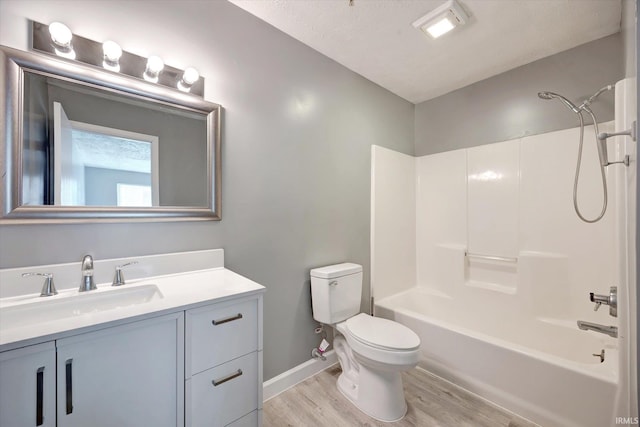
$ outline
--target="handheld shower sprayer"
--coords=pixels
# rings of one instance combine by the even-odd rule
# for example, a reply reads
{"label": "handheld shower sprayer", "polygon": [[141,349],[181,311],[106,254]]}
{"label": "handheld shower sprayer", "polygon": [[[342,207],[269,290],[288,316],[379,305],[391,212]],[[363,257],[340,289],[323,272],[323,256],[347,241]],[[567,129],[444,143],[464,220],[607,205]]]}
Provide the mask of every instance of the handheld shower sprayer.
{"label": "handheld shower sprayer", "polygon": [[545,100],[559,99],[563,103],[576,114],[580,114],[581,111],[579,107],[578,107],[566,98],[563,96],[556,93],[547,91],[543,91],[538,93],[538,97]]}
{"label": "handheld shower sprayer", "polygon": [[597,144],[598,154],[601,166],[604,167],[609,165],[607,143],[606,138],[601,138],[602,134],[598,134],[597,137]]}
{"label": "handheld shower sprayer", "polygon": [[[579,106],[577,106],[565,97],[559,94],[548,91],[539,92],[537,97],[546,100],[558,99],[577,115],[580,123],[580,128],[579,147],[573,189],[573,202],[575,211],[579,218],[585,222],[592,223],[599,221],[604,215],[606,211],[608,199],[606,177],[604,167],[609,165],[606,140],[610,136],[614,136],[614,134],[598,133],[598,124],[594,113],[590,108],[591,103],[604,92],[612,90],[614,85],[607,85],[599,90],[587,99]],[[584,122],[583,111],[591,116],[593,123],[600,165],[599,164],[603,190],[603,203],[601,212],[595,219],[588,219],[583,216],[579,208],[577,198],[577,190],[583,150]],[[621,162],[612,162],[615,163],[623,163]]]}

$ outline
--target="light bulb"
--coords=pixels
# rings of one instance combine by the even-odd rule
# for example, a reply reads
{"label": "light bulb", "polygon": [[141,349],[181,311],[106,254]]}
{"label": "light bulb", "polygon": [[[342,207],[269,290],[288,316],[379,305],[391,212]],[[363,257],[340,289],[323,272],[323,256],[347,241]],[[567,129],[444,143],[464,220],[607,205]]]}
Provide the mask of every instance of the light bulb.
{"label": "light bulb", "polygon": [[200,78],[199,73],[196,69],[192,67],[186,68],[180,81],[178,81],[177,86],[178,89],[184,92],[189,92],[193,84]]}
{"label": "light bulb", "polygon": [[75,59],[76,55],[71,44],[72,37],[73,35],[70,29],[65,25],[59,22],[54,22],[49,25],[49,30],[51,38],[56,55],[71,59]]}
{"label": "light bulb", "polygon": [[116,43],[110,40],[103,42],[103,51],[104,55],[103,66],[104,68],[112,71],[119,72],[120,70],[119,60],[122,54],[122,50],[120,46]]}
{"label": "light bulb", "polygon": [[159,82],[158,81],[158,76],[164,67],[164,63],[162,59],[158,56],[153,55],[148,58],[146,69],[143,76],[145,80],[155,83]]}
{"label": "light bulb", "polygon": [[148,59],[147,66],[147,70],[151,73],[158,74],[164,67],[164,63],[162,59],[158,56],[153,55],[155,56],[150,56]]}
{"label": "light bulb", "polygon": [[193,85],[199,78],[199,73],[196,69],[192,67],[189,67],[185,69],[185,70],[182,78],[183,82],[189,85]]}
{"label": "light bulb", "polygon": [[49,30],[53,43],[57,46],[63,48],[69,48],[71,43],[72,37],[72,33],[70,29],[65,25],[59,22],[54,22],[49,25]]}
{"label": "light bulb", "polygon": [[103,50],[105,59],[111,62],[118,62],[118,61],[122,54],[122,50],[120,46],[116,43],[110,40],[103,42]]}

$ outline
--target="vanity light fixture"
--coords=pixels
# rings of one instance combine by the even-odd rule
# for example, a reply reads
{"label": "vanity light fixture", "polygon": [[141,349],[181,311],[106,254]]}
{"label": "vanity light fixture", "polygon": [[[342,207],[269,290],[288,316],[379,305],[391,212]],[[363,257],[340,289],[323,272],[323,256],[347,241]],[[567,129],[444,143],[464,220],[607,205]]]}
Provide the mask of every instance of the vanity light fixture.
{"label": "vanity light fixture", "polygon": [[412,25],[430,36],[431,38],[436,39],[452,30],[457,26],[465,24],[469,18],[468,16],[456,0],[448,0],[447,2],[415,21]]}
{"label": "vanity light fixture", "polygon": [[103,43],[103,67],[111,71],[118,72],[120,71],[120,67],[119,60],[122,55],[122,49],[116,42],[109,40]]}
{"label": "vanity light fixture", "polygon": [[51,39],[56,55],[70,59],[76,59],[76,54],[71,44],[72,38],[72,32],[66,25],[59,22],[53,22],[48,26]]}
{"label": "vanity light fixture", "polygon": [[159,56],[153,55],[148,57],[146,69],[143,75],[144,79],[150,82],[157,83],[158,81],[158,77],[160,73],[164,67],[164,62]]}
{"label": "vanity light fixture", "polygon": [[177,86],[178,89],[184,92],[189,92],[193,84],[198,81],[200,77],[199,72],[195,68],[191,67],[187,67],[184,72],[182,78],[178,81]]}
{"label": "vanity light fixture", "polygon": [[59,22],[53,22],[48,25],[32,21],[31,46],[34,50],[76,61],[126,76],[143,79],[149,82],[200,97],[204,97],[204,79],[195,68],[179,69],[166,65],[160,57],[155,55],[147,57],[140,56],[130,52],[126,52],[113,40],[98,42],[72,33],[69,27]]}

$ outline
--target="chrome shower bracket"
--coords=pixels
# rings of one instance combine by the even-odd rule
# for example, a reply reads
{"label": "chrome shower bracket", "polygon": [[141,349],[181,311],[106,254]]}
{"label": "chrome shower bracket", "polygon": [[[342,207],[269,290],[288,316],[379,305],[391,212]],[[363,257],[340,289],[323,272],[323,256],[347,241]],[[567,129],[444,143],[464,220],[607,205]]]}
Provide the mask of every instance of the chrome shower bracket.
{"label": "chrome shower bracket", "polygon": [[623,131],[610,133],[604,132],[598,134],[598,140],[604,140],[614,136],[630,136],[634,142],[636,141],[637,131],[637,122],[633,121],[631,128]]}
{"label": "chrome shower bracket", "polygon": [[[627,136],[631,137],[633,141],[637,141],[637,122],[633,120],[632,126],[628,129],[623,131],[610,133],[606,132],[599,133],[597,136],[598,140],[602,143],[607,139],[611,137],[618,136]],[[614,164],[623,164],[628,167],[630,163],[630,155],[625,155],[623,160],[619,161],[607,162],[603,166],[608,166]]]}

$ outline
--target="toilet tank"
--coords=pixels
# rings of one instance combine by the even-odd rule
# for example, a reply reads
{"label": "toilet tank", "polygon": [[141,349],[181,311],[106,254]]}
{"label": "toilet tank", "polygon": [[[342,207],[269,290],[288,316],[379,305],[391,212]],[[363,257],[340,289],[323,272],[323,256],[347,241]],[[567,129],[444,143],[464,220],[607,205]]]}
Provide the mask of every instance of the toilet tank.
{"label": "toilet tank", "polygon": [[350,263],[343,263],[310,270],[311,280],[312,306],[314,320],[326,324],[333,324],[341,322],[360,312],[362,284],[362,265]]}

